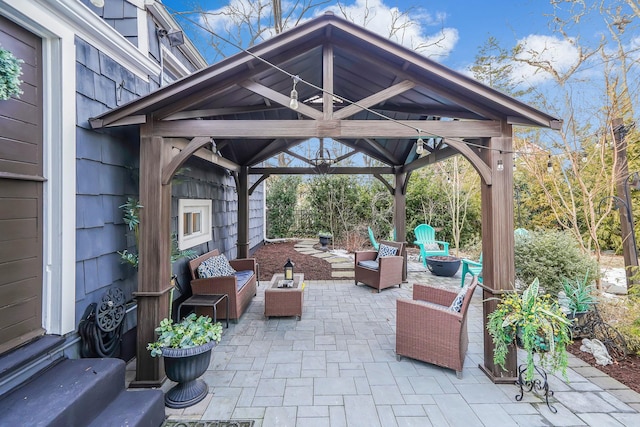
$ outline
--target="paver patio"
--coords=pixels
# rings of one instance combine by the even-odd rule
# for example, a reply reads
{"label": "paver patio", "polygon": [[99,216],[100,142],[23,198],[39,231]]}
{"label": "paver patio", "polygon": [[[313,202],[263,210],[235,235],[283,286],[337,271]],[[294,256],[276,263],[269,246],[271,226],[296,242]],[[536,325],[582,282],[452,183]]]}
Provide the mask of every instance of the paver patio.
{"label": "paver patio", "polygon": [[396,426],[582,426],[640,426],[640,395],[576,358],[570,355],[569,384],[554,376],[550,377],[551,388],[555,393],[552,402],[559,411],[553,415],[542,399],[531,393],[525,393],[523,401],[517,402],[515,397],[519,390],[515,385],[495,385],[478,367],[483,359],[481,290],[477,290],[469,311],[468,325],[470,342],[462,379],[457,379],[453,371],[405,358],[397,362],[395,352],[396,298],[411,296],[411,284],[417,282],[458,289],[460,281],[459,272],[452,278],[437,277],[424,270],[421,264],[410,262],[408,282],[401,288],[391,288],[378,293],[365,285],[355,286],[353,281],[306,281],[303,316],[299,322],[294,317],[264,319],[264,284],[259,287],[257,296],[239,322],[225,329],[222,341],[214,350],[209,370],[202,376],[211,389],[207,398],[195,406],[181,410],[167,409],[167,415],[175,419],[253,419],[256,427],[313,426],[385,427]]}

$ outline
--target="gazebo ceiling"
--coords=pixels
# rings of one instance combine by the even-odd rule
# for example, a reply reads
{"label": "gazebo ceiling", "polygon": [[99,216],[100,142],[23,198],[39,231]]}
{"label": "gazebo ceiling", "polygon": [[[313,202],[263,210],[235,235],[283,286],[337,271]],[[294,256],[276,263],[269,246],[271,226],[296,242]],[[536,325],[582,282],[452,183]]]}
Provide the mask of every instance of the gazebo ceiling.
{"label": "gazebo ceiling", "polygon": [[[416,160],[415,143],[419,129],[427,145],[425,153],[438,159],[458,153],[447,144],[449,138],[483,144],[483,138],[499,136],[501,123],[557,128],[559,120],[343,19],[327,14],[292,29],[147,95],[92,119],[91,124],[95,128],[146,123],[152,115],[164,137],[212,137],[223,157],[238,165],[253,166],[310,138],[329,137],[390,166],[400,167]],[[301,80],[296,87],[301,105],[296,111],[288,107],[293,81],[292,76],[299,76]],[[335,95],[331,113],[324,111],[322,87]],[[403,124],[393,128],[381,123]]]}

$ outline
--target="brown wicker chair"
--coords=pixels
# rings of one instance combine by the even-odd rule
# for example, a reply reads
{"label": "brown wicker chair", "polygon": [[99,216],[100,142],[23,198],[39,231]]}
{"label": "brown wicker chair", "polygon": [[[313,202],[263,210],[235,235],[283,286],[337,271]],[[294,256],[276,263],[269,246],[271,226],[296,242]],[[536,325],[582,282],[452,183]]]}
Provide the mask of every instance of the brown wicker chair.
{"label": "brown wicker chair", "polygon": [[448,310],[459,292],[417,284],[413,286],[413,300],[398,298],[397,303],[396,346],[396,353],[398,361],[404,356],[455,370],[458,378],[462,377],[463,365],[468,345],[468,338],[466,320],[469,305],[477,284],[477,277],[473,277],[463,301],[460,312]]}
{"label": "brown wicker chair", "polygon": [[[191,287],[193,295],[227,294],[229,299],[229,318],[237,321],[251,302],[257,291],[256,284],[257,272],[256,260],[253,258],[230,260],[229,262],[236,271],[250,270],[254,272],[241,289],[237,289],[237,281],[235,276],[224,276],[198,279],[197,271],[200,264],[207,259],[216,255],[220,255],[218,249],[208,252],[189,262],[189,267],[191,275]],[[197,307],[195,312],[199,315],[204,315],[213,316],[213,309],[208,307]],[[226,306],[222,305],[217,310],[218,319],[226,316]]]}
{"label": "brown wicker chair", "polygon": [[378,251],[357,251],[355,254],[355,261],[354,265],[355,275],[355,282],[356,286],[360,282],[376,289],[380,292],[383,289],[397,285],[400,287],[403,279],[404,255],[404,243],[400,242],[380,241],[379,244],[395,247],[398,251],[396,256],[389,256],[381,257],[376,268],[372,265],[372,267],[360,265],[361,261],[375,261]]}

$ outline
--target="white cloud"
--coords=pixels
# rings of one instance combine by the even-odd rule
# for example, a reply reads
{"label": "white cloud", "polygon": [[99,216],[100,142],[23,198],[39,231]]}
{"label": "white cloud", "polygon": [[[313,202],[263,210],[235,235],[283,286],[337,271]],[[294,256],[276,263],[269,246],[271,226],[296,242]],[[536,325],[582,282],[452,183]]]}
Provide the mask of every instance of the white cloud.
{"label": "white cloud", "polygon": [[[328,11],[351,21],[406,47],[413,49],[429,57],[440,59],[447,57],[457,44],[459,37],[457,29],[444,27],[445,14],[432,14],[423,8],[413,8],[403,11],[398,8],[386,5],[383,0],[355,0],[354,2],[341,8],[335,5],[315,11],[316,16]],[[214,10],[209,10],[205,18],[207,26],[213,31],[222,34],[238,33],[238,28],[249,25],[255,28],[257,21],[261,23],[262,32],[256,42],[273,36],[271,13],[271,2],[267,0],[231,0],[227,5]],[[286,16],[297,3],[282,1],[283,15]],[[304,22],[306,18],[299,21]],[[295,11],[292,16],[296,16]]]}
{"label": "white cloud", "polygon": [[[404,11],[397,8],[388,6],[381,0],[356,0],[353,4],[341,7],[333,6],[326,9],[333,11],[337,16],[341,16],[376,33],[404,46],[417,51],[429,57],[435,57],[442,58],[448,56],[459,40],[458,29],[441,27],[446,17],[442,14],[433,15],[423,8],[414,8]],[[427,33],[428,27],[434,27],[438,26],[438,30]]]}
{"label": "white cloud", "polygon": [[579,53],[572,39],[566,40],[551,36],[541,35],[530,35],[518,41],[522,49],[516,56],[519,61],[514,62],[512,74],[515,81],[523,80],[532,85],[539,84],[552,79],[552,74],[537,66],[528,64],[540,64],[554,70],[561,75],[567,71],[579,61]]}

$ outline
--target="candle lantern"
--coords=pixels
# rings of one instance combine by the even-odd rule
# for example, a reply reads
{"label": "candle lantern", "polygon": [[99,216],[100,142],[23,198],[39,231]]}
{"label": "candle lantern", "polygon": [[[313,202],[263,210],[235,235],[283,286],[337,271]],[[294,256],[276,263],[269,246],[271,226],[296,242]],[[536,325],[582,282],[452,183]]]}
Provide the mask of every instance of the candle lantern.
{"label": "candle lantern", "polygon": [[285,280],[293,280],[294,268],[294,263],[288,257],[288,259],[284,266],[284,274]]}

